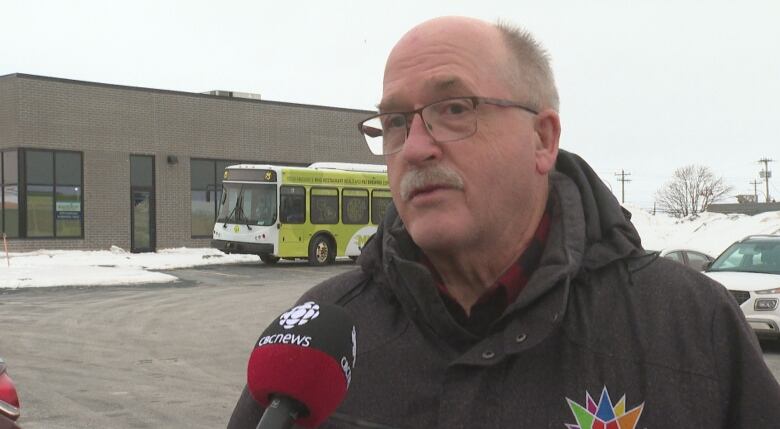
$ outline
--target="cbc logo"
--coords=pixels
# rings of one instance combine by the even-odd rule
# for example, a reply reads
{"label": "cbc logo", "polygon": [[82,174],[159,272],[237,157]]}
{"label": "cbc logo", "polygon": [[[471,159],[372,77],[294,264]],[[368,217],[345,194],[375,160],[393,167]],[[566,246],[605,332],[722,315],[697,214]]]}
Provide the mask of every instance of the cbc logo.
{"label": "cbc logo", "polygon": [[356,329],[353,325],[352,334],[352,364],[353,368],[355,366],[356,358],[357,347],[356,342]]}
{"label": "cbc logo", "polygon": [[319,305],[314,303],[315,302],[311,301],[295,307],[281,315],[279,324],[286,329],[292,329],[293,327],[303,325],[319,316]]}

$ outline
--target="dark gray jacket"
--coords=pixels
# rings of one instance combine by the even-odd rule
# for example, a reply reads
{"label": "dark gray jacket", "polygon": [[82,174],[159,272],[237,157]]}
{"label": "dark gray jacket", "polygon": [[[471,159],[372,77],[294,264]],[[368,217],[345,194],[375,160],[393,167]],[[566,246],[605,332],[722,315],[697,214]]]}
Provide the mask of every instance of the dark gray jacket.
{"label": "dark gray jacket", "polygon": [[[681,265],[653,255],[646,255],[627,214],[587,164],[575,155],[561,151],[550,184],[553,214],[550,233],[541,261],[525,289],[484,337],[476,337],[453,321],[439,295],[428,270],[417,262],[419,253],[394,210],[388,210],[385,221],[360,258],[361,269],[331,279],[307,292],[301,299],[340,303],[356,318],[358,352],[350,389],[345,401],[323,428],[549,428],[590,429],[596,416],[607,423],[618,418],[622,429],[711,428],[755,429],[780,427],[780,387],[766,366],[756,340],[735,301],[721,285]],[[245,390],[233,413],[228,428],[254,428],[262,413]]]}

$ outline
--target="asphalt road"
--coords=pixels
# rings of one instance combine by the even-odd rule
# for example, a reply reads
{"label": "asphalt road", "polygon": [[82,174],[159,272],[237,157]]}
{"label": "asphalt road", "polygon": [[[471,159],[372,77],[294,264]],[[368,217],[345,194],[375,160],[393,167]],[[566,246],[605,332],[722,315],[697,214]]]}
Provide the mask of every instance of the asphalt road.
{"label": "asphalt road", "polygon": [[[256,264],[205,267],[172,271],[182,281],[170,284],[123,287],[69,287],[0,292],[0,350],[18,387],[22,403],[21,426],[26,429],[159,428],[216,428],[225,426],[245,380],[246,363],[253,343],[271,320],[292,304],[303,291],[324,279],[357,267],[346,262],[318,269],[299,263],[281,263],[275,266]],[[762,343],[765,358],[776,378],[780,379],[780,344]]]}
{"label": "asphalt road", "polygon": [[23,290],[0,295],[0,351],[18,388],[22,404],[20,423],[24,429],[189,428],[224,428],[245,381],[247,360],[252,346],[264,328],[304,291],[323,279],[357,267],[352,263],[341,263],[320,269],[298,264],[267,266],[260,263],[236,266],[220,266],[178,270],[172,273],[184,281],[171,284],[124,287],[72,287]]}

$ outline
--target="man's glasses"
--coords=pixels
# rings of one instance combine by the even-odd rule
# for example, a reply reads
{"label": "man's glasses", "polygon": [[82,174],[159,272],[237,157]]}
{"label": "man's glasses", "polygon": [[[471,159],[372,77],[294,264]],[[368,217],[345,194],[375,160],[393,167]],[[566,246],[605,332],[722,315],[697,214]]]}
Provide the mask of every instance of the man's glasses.
{"label": "man's glasses", "polygon": [[359,123],[358,127],[372,153],[376,155],[387,155],[400,151],[409,133],[414,116],[420,114],[426,129],[436,142],[443,143],[455,141],[467,138],[476,133],[478,120],[477,110],[479,105],[486,104],[504,107],[516,107],[536,115],[538,111],[512,101],[498,99],[478,97],[458,97],[443,100],[424,106],[414,111],[406,112],[394,112],[382,113],[371,117]]}

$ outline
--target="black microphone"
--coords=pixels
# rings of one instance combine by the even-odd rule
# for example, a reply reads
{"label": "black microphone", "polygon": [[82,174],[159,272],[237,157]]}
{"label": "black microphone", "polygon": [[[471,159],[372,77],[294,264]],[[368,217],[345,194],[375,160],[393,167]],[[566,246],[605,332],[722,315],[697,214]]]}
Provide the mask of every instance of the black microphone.
{"label": "black microphone", "polygon": [[258,429],[288,429],[295,423],[307,428],[314,428],[327,419],[344,399],[350,382],[356,355],[356,330],[352,319],[342,307],[328,304],[320,304],[310,301],[290,309],[269,325],[259,338],[249,359],[247,374],[247,386],[254,399],[266,409],[258,425]]}

